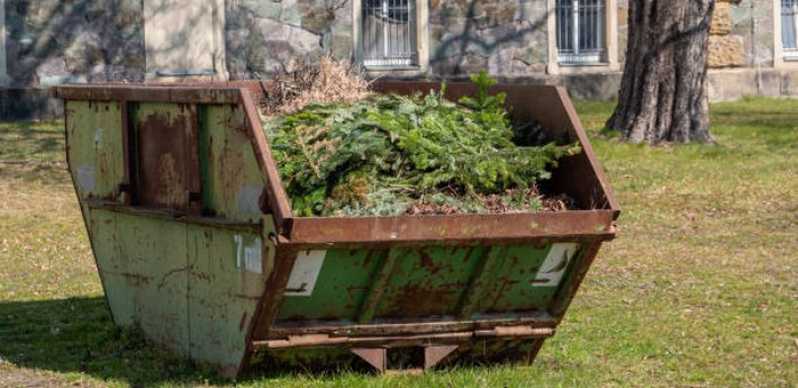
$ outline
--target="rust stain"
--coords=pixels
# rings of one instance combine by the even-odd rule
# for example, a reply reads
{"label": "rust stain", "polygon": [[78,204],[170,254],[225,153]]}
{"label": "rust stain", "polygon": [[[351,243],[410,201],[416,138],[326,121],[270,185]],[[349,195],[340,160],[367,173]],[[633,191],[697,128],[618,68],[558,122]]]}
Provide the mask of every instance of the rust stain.
{"label": "rust stain", "polygon": [[419,249],[418,253],[420,257],[420,262],[421,266],[429,272],[432,276],[436,275],[440,272],[444,265],[435,263],[434,259],[427,253],[425,249]]}
{"label": "rust stain", "polygon": [[174,115],[167,112],[157,112],[145,116],[138,126],[138,143],[139,167],[138,198],[141,205],[160,208],[168,208],[178,210],[189,210],[190,200],[188,193],[199,191],[199,170],[197,150],[196,128],[190,114],[182,114]]}
{"label": "rust stain", "polygon": [[448,283],[450,284],[428,285],[424,286],[416,285],[408,285],[392,292],[388,291],[386,295],[387,298],[383,304],[383,311],[377,314],[380,318],[388,317],[397,318],[424,317],[438,315],[448,315],[456,305],[460,294],[466,285],[459,283]]}

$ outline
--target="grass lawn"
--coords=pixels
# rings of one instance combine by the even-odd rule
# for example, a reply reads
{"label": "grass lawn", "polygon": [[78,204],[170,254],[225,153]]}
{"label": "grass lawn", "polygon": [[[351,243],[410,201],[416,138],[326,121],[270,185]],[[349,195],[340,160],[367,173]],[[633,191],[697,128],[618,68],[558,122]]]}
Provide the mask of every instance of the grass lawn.
{"label": "grass lawn", "polygon": [[[248,376],[241,386],[534,386],[538,385],[583,386],[627,385],[644,386],[798,386],[798,101],[753,99],[714,105],[712,115],[717,146],[680,146],[653,148],[623,144],[598,131],[613,107],[607,103],[580,102],[579,109],[624,210],[618,239],[605,246],[557,335],[547,342],[534,366],[463,366],[419,376],[378,376],[344,371],[324,375],[285,371]],[[200,370],[149,347],[136,335],[115,330],[107,310],[77,203],[64,165],[62,128],[57,124],[0,123],[0,386],[39,385],[211,385],[224,383],[207,370]]]}

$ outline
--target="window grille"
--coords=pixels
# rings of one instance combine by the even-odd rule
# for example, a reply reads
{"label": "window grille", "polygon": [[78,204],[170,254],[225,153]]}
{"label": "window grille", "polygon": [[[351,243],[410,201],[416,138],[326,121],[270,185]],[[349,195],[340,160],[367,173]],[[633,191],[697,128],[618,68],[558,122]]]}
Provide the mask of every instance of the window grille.
{"label": "window grille", "polygon": [[362,37],[364,65],[370,67],[394,67],[411,66],[417,64],[417,48],[415,0],[363,0],[362,29]]}
{"label": "window grille", "polygon": [[556,0],[557,43],[559,62],[563,64],[578,64],[604,62],[606,50],[605,36],[606,26],[606,9],[605,0]]}
{"label": "window grille", "polygon": [[782,41],[785,57],[792,57],[798,59],[798,16],[798,0],[781,0]]}

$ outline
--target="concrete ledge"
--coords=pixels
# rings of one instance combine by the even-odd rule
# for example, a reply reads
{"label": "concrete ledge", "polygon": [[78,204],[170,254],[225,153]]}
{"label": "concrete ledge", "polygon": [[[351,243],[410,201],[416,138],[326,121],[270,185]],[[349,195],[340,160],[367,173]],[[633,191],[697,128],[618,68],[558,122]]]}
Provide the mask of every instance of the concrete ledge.
{"label": "concrete ledge", "polygon": [[711,101],[730,101],[749,96],[785,97],[798,97],[798,70],[766,69],[761,70],[749,69],[732,69],[730,70],[718,70],[710,72],[708,89]]}

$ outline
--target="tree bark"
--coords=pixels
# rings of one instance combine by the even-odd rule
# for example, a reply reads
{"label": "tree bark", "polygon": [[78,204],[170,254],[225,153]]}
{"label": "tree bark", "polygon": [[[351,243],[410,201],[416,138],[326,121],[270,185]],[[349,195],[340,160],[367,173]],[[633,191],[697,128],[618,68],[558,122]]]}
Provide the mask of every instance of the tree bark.
{"label": "tree bark", "polygon": [[629,35],[624,73],[619,94],[619,102],[613,115],[607,123],[607,127],[621,131],[625,139],[632,142],[655,144],[666,142],[713,142],[709,129],[709,107],[706,89],[709,31],[716,0],[629,0]]}

